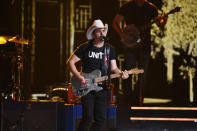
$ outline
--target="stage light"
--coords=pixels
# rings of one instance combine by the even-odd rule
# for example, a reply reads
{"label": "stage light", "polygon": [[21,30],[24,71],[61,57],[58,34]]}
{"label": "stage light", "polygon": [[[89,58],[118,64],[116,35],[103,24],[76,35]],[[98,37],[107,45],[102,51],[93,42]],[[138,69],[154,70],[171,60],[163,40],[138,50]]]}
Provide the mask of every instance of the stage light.
{"label": "stage light", "polygon": [[4,37],[0,37],[0,44],[5,44],[7,42],[5,38]]}

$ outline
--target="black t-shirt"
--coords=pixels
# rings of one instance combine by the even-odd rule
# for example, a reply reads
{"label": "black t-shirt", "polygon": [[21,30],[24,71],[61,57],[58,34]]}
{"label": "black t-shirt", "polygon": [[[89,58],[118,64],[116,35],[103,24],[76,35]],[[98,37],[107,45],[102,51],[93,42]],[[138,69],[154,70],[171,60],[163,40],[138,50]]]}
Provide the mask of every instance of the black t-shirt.
{"label": "black t-shirt", "polygon": [[127,25],[131,24],[135,24],[135,25],[139,26],[143,25],[147,23],[152,19],[158,15],[157,10],[157,9],[148,2],[145,2],[143,6],[141,7],[137,6],[135,2],[134,1],[130,1],[132,2],[129,2],[121,7],[119,13],[120,15],[124,16]]}
{"label": "black t-shirt", "polygon": [[[89,73],[97,69],[101,70],[102,71],[102,65],[104,53],[104,46],[99,48],[95,46],[94,47],[92,41],[89,41],[89,42],[79,45],[75,51],[74,54],[82,60],[82,72],[87,73]],[[113,47],[108,44],[106,45],[109,45],[110,49],[110,60],[114,60],[116,59],[116,55],[115,50]],[[106,75],[103,72],[102,73],[102,75]]]}
{"label": "black t-shirt", "polygon": [[[135,2],[133,1],[127,3],[121,7],[119,13],[117,14],[121,14],[119,15],[124,16],[125,20],[127,25],[132,24],[133,24],[137,27],[141,27],[143,25],[147,24],[152,19],[158,15],[157,9],[152,5],[148,2],[145,2],[143,6],[141,7],[137,6]],[[146,29],[148,30],[143,31],[143,37],[145,37],[145,41],[148,43],[144,44],[148,47],[149,47],[148,45],[150,42],[150,28]]]}

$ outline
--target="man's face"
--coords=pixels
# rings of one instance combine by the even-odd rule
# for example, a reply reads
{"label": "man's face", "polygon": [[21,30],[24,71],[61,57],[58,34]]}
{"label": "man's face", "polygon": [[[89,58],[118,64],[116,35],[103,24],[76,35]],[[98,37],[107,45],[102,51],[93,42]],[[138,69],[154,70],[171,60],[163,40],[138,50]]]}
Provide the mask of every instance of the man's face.
{"label": "man's face", "polygon": [[100,39],[101,36],[106,36],[106,33],[104,28],[97,28],[99,29],[95,29],[93,33],[94,34],[92,34],[94,39]]}
{"label": "man's face", "polygon": [[145,0],[135,0],[136,4],[140,7],[142,7],[144,4]]}

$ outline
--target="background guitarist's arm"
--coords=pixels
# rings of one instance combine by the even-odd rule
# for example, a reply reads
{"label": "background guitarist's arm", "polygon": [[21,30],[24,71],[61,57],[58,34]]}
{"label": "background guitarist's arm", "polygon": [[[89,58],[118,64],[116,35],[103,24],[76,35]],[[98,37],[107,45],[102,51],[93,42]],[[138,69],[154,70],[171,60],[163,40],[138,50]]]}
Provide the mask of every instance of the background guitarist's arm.
{"label": "background guitarist's arm", "polygon": [[84,86],[86,86],[86,81],[87,81],[81,74],[77,69],[75,65],[75,62],[76,64],[79,60],[80,62],[80,58],[78,58],[74,53],[69,59],[67,65],[68,63],[68,66],[73,75],[78,79],[79,79],[80,83]]}
{"label": "background guitarist's arm", "polygon": [[114,18],[113,23],[113,27],[117,33],[118,33],[120,37],[126,40],[130,39],[129,38],[129,36],[124,33],[123,32],[123,31],[120,26],[122,22],[123,23],[124,22],[125,24],[125,20],[124,16],[123,16],[119,14],[117,14]]}
{"label": "background guitarist's arm", "polygon": [[122,29],[120,27],[121,22],[125,21],[124,20],[124,16],[122,16],[118,14],[114,17],[113,23],[113,27],[117,33],[121,36],[123,35]]}

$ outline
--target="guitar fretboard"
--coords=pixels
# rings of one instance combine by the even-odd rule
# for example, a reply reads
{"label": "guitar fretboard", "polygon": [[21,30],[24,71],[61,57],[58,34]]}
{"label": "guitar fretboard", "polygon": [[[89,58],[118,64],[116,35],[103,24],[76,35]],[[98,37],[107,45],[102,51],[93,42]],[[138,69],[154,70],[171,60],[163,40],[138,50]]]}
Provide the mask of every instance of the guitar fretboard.
{"label": "guitar fretboard", "polygon": [[[142,73],[145,71],[141,69],[133,69],[129,71],[126,72],[129,74],[137,74]],[[94,81],[95,83],[104,81],[108,80],[108,76],[103,76],[101,77],[95,78]],[[114,74],[110,75],[110,77],[111,79],[119,77],[121,77],[122,74],[121,73],[119,74]]]}

